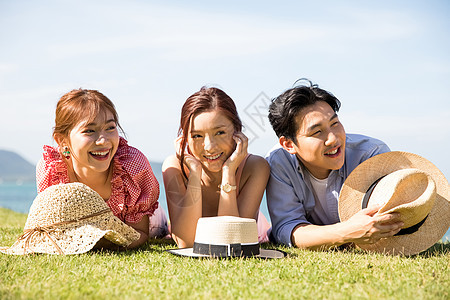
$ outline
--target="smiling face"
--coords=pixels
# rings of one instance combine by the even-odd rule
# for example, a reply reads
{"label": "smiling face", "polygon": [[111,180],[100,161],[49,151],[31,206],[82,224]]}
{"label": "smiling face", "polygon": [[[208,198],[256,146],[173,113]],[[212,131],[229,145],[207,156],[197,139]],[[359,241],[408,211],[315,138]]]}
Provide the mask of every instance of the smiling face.
{"label": "smiling face", "polygon": [[103,173],[109,170],[113,157],[117,150],[119,142],[119,135],[117,127],[113,114],[109,111],[100,111],[96,118],[91,122],[84,120],[78,123],[70,132],[68,137],[66,137],[60,145],[69,147],[71,152],[70,157],[74,170],[86,170],[89,172],[93,171],[99,173]]}
{"label": "smiling face", "polygon": [[233,137],[235,130],[232,122],[224,114],[217,110],[212,110],[193,116],[188,134],[188,148],[193,156],[200,161],[204,168],[212,172],[220,172],[224,163],[233,152],[235,147],[235,143]]}
{"label": "smiling face", "polygon": [[296,118],[298,129],[296,136],[297,142],[280,138],[283,147],[291,153],[295,154],[313,176],[320,179],[327,178],[331,170],[338,170],[343,166],[345,158],[345,148],[346,136],[344,128],[340,122],[337,115],[330,106],[330,105],[323,101],[319,101],[314,104],[306,107],[299,112]]}

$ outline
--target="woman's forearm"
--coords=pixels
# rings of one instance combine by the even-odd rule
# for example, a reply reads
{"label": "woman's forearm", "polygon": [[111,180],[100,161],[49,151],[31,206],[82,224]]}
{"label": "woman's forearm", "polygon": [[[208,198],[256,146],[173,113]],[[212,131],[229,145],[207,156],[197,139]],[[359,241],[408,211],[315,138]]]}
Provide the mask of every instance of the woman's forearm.
{"label": "woman's forearm", "polygon": [[179,247],[191,247],[194,241],[197,222],[202,215],[202,193],[200,176],[196,175],[191,171],[184,195],[167,195],[169,215],[171,222],[171,229],[173,237]]}
{"label": "woman's forearm", "polygon": [[[222,173],[222,181],[220,186],[218,187],[220,195],[218,209],[218,215],[221,216],[225,215],[232,216],[240,216],[238,207],[237,202],[237,185],[236,180],[235,171],[232,170],[224,166]],[[226,185],[233,187],[228,191],[226,191]]]}

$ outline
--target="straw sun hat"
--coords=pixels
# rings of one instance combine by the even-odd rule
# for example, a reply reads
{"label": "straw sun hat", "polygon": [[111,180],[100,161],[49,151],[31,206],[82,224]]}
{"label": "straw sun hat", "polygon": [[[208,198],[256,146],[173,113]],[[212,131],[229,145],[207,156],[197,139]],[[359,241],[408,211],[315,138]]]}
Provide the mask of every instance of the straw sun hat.
{"label": "straw sun hat", "polygon": [[193,248],[184,248],[168,250],[170,253],[183,256],[198,257],[210,257],[214,258],[237,257],[275,258],[283,258],[286,253],[276,250],[272,250],[260,249],[259,245],[256,221],[254,219],[229,216],[219,216],[217,217],[206,217],[198,219],[194,244]]}
{"label": "straw sun hat", "polygon": [[398,213],[404,225],[401,231],[393,237],[384,238],[373,244],[358,244],[357,246],[368,251],[396,255],[413,255],[425,250],[432,246],[443,237],[450,225],[450,207],[449,186],[448,182],[440,170],[430,162],[421,156],[412,153],[395,151],[377,155],[360,164],[347,178],[341,190],[339,200],[339,214],[341,221],[346,221],[363,208],[378,205],[383,205],[377,214]]}
{"label": "straw sun hat", "polygon": [[24,232],[10,248],[0,248],[2,253],[20,255],[32,253],[65,254],[78,254],[90,251],[102,237],[118,245],[127,246],[139,238],[139,233],[116,217],[98,193],[82,183],[71,183],[51,186],[39,193],[31,205],[26,223],[24,228]]}

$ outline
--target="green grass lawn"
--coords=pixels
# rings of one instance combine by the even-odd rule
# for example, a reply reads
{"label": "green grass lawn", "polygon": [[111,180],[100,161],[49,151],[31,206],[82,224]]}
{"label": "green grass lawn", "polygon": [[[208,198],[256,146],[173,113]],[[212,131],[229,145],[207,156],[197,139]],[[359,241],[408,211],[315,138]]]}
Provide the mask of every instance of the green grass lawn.
{"label": "green grass lawn", "polygon": [[[288,258],[279,260],[243,259],[197,259],[173,256],[163,250],[176,247],[172,241],[154,240],[137,250],[124,252],[90,252],[85,254],[65,256],[47,255],[11,256],[0,253],[0,299],[165,299],[169,298],[180,299],[188,298],[279,299],[450,299],[450,243],[438,244],[428,251],[413,257],[395,257],[364,253],[358,250],[321,252],[307,251],[266,244],[262,247],[279,249],[288,253]],[[10,246],[21,233],[27,216],[0,208],[0,246]]]}

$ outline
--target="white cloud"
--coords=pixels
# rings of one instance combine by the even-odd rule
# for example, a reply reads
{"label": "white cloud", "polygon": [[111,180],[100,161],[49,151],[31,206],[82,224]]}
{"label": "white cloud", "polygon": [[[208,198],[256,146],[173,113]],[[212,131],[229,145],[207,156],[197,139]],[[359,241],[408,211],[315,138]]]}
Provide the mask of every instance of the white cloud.
{"label": "white cloud", "polygon": [[339,48],[343,51],[363,42],[376,43],[410,37],[417,31],[417,20],[413,21],[406,14],[386,11],[348,10],[340,11],[343,21],[337,25],[325,22],[318,24],[310,20],[300,19],[296,21],[286,21],[279,17],[266,18],[250,15],[241,15],[231,16],[226,14],[196,11],[185,9],[149,5],[144,7],[131,6],[124,11],[117,9],[104,16],[99,16],[101,23],[115,22],[118,17],[125,24],[135,24],[134,33],[111,30],[102,37],[84,37],[76,42],[56,42],[48,46],[48,54],[53,58],[62,59],[93,54],[110,53],[135,49],[150,49],[149,55],[156,55],[173,60],[220,58],[226,57],[245,56],[269,52],[276,49],[284,49],[301,46],[301,52],[309,52],[319,50],[323,52],[335,52]]}
{"label": "white cloud", "polygon": [[420,30],[420,20],[415,19],[410,15],[404,12],[384,9],[368,9],[354,8],[354,9],[343,11],[348,19],[348,26],[345,31],[348,32],[348,37],[356,40],[385,41],[401,39],[407,38],[412,36]]}
{"label": "white cloud", "polygon": [[0,62],[0,76],[1,76],[5,73],[13,72],[17,70],[19,65],[11,63]]}

